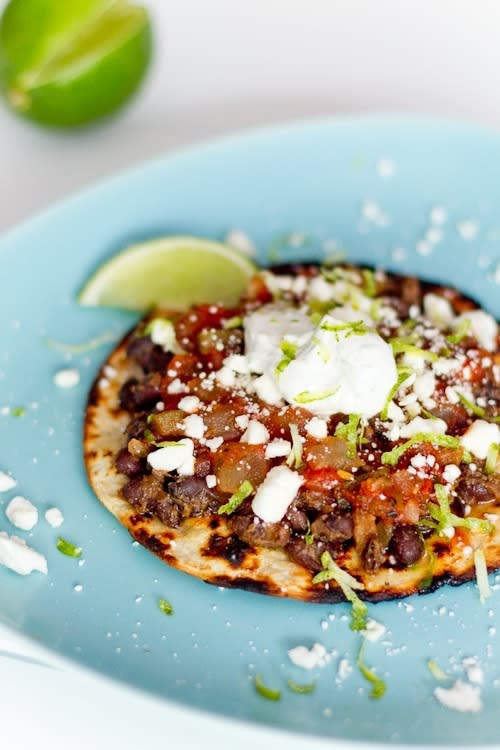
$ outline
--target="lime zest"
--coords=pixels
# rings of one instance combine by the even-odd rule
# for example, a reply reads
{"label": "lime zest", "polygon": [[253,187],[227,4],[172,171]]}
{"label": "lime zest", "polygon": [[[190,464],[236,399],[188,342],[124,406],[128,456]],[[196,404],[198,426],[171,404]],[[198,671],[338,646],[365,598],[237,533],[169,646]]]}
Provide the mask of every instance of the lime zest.
{"label": "lime zest", "polygon": [[446,336],[446,341],[451,344],[459,344],[468,334],[471,328],[472,323],[470,319],[466,318],[460,321],[456,329],[455,333]]}
{"label": "lime zest", "polygon": [[347,423],[339,423],[335,430],[335,436],[344,438],[348,444],[348,449],[347,454],[349,458],[355,458],[357,455],[357,448],[361,443],[363,439],[362,435],[363,429],[361,424],[362,416],[361,414],[349,414]]}
{"label": "lime zest", "polygon": [[364,650],[366,642],[363,640],[356,659],[356,664],[362,675],[372,686],[370,697],[374,699],[378,699],[383,697],[387,688],[385,681],[381,678],[377,676],[375,672],[364,663]]}
{"label": "lime zest", "polygon": [[254,685],[255,689],[259,695],[268,700],[275,701],[280,701],[282,694],[281,690],[272,689],[266,686],[263,682],[261,676],[257,674],[254,680]]}
{"label": "lime zest", "polygon": [[243,326],[244,321],[243,317],[239,316],[233,316],[233,317],[223,320],[223,328],[227,330],[228,329],[233,329],[238,328]]}
{"label": "lime zest", "polygon": [[435,660],[428,660],[427,665],[428,668],[434,678],[439,681],[445,681],[451,679],[449,675],[444,672]]}
{"label": "lime zest", "polygon": [[238,490],[232,495],[226,503],[219,507],[218,512],[220,514],[225,514],[230,515],[241,505],[246,498],[254,492],[254,488],[251,482],[246,479],[240,486]]}
{"label": "lime zest", "polygon": [[453,513],[450,508],[448,492],[446,488],[440,484],[435,484],[434,489],[438,503],[429,503],[428,510],[433,520],[425,521],[421,522],[425,525],[435,529],[439,535],[446,529],[452,527],[463,527],[468,529],[473,532],[488,533],[492,533],[495,528],[493,524],[487,520],[475,518],[470,516],[465,518],[460,517]]}
{"label": "lime zest", "polygon": [[396,337],[389,340],[394,356],[401,354],[413,354],[431,362],[436,362],[439,358],[438,354],[429,350],[424,349],[405,339]]}
{"label": "lime zest", "polygon": [[340,390],[340,386],[335,387],[337,388],[316,393],[311,392],[306,390],[301,392],[295,396],[294,401],[300,404],[305,404],[320,400],[324,400],[336,394]]}
{"label": "lime zest", "polygon": [[373,329],[369,328],[363,320],[358,320],[356,321],[339,324],[332,324],[325,322],[319,327],[323,330],[330,332],[335,333],[337,341],[339,341],[338,333],[346,332],[345,339],[352,335],[364,335],[373,331]]}
{"label": "lime zest", "polygon": [[70,557],[77,558],[81,557],[82,553],[82,548],[75,545],[62,537],[58,537],[56,540],[56,547],[58,551],[65,555]]}
{"label": "lime zest", "polygon": [[484,470],[487,475],[491,474],[495,471],[499,456],[500,452],[500,448],[499,444],[493,443],[489,446],[486,458]]}
{"label": "lime zest", "polygon": [[357,631],[364,630],[366,627],[368,612],[367,605],[356,595],[355,590],[364,590],[364,585],[334,562],[329,552],[325,550],[320,558],[323,569],[313,577],[312,581],[313,585],[326,582],[333,580],[337,583],[346,598],[352,605],[351,614],[351,622],[350,626],[352,630]]}
{"label": "lime zest", "polygon": [[435,433],[417,433],[403,443],[389,451],[383,453],[381,458],[382,464],[395,466],[404,453],[416,444],[426,442],[431,443],[440,447],[457,448],[462,448],[463,452],[463,461],[466,463],[471,463],[472,457],[469,451],[463,448],[458,438],[452,436]]}
{"label": "lime zest", "polygon": [[370,269],[364,269],[361,271],[363,279],[363,292],[366,296],[371,298],[376,296],[377,290],[377,285],[374,272]]}
{"label": "lime zest", "polygon": [[483,550],[478,548],[474,553],[474,561],[476,578],[480,596],[480,603],[484,604],[486,599],[491,596],[491,590],[488,578],[488,571],[485,556]]}
{"label": "lime zest", "polygon": [[292,422],[289,426],[290,433],[292,441],[292,447],[285,463],[290,467],[295,466],[296,470],[302,467],[302,462],[303,446],[297,425]]}
{"label": "lime zest", "polygon": [[290,678],[287,681],[287,685],[290,691],[299,694],[308,694],[312,693],[315,689],[317,683],[315,682],[307,684],[299,684]]}
{"label": "lime zest", "polygon": [[157,603],[159,608],[162,613],[168,616],[170,616],[174,614],[174,610],[172,605],[167,599],[161,598],[160,598]]}
{"label": "lime zest", "polygon": [[78,354],[82,354],[87,353],[104,345],[110,343],[117,341],[118,336],[110,331],[106,331],[100,335],[78,344],[68,344],[57,341],[51,338],[45,338],[44,343],[51,348],[57,349],[67,353]]}
{"label": "lime zest", "polygon": [[410,368],[403,366],[398,366],[397,369],[398,376],[396,382],[392,387],[389,392],[384,406],[380,414],[380,419],[384,421],[388,418],[388,414],[389,406],[392,400],[400,388],[407,379],[411,376],[413,372]]}
{"label": "lime zest", "polygon": [[284,339],[280,344],[280,348],[284,355],[276,367],[276,373],[279,374],[284,371],[291,361],[295,360],[297,349],[297,345]]}

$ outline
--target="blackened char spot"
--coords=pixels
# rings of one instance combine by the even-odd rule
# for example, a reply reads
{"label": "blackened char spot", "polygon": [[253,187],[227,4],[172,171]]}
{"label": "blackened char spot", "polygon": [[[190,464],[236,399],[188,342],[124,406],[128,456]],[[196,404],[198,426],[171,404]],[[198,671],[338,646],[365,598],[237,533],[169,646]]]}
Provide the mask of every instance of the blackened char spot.
{"label": "blackened char spot", "polygon": [[136,539],[140,544],[148,549],[155,554],[165,559],[166,559],[165,552],[169,549],[170,545],[169,541],[164,541],[155,536],[153,536],[144,529],[138,529],[132,533]]}
{"label": "blackened char spot", "polygon": [[215,533],[211,535],[207,546],[203,549],[202,554],[207,557],[220,557],[228,561],[234,567],[240,566],[244,560],[248,551],[252,549],[249,545],[240,539],[235,535],[223,536]]}

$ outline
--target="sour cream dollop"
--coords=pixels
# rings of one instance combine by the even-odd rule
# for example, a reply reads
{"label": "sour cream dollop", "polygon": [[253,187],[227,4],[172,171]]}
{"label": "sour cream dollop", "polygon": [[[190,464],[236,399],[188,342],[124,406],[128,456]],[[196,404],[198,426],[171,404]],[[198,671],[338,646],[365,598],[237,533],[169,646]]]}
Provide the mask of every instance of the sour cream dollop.
{"label": "sour cream dollop", "polygon": [[[334,413],[359,414],[367,419],[383,410],[390,391],[397,379],[396,363],[390,346],[374,331],[368,328],[364,321],[348,323],[332,314],[324,315],[316,327],[304,311],[274,304],[266,306],[249,315],[245,321],[246,354],[252,371],[265,375],[272,379],[283,399],[291,404],[302,406],[317,416],[327,417]],[[283,367],[276,367],[283,358],[283,340],[296,345],[295,356]]]}

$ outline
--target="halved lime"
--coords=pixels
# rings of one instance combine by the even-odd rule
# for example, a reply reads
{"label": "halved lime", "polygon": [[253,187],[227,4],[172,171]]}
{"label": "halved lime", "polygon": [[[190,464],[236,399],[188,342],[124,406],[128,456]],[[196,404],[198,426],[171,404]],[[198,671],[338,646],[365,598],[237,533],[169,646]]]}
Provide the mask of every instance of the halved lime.
{"label": "halved lime", "polygon": [[256,266],[247,258],[228,246],[201,238],[176,236],[157,239],[127,248],[100,267],[85,285],[78,298],[79,303],[86,306],[104,306],[143,311],[156,306],[180,310],[197,303],[222,303],[229,306],[236,304],[251,277],[256,271]]}
{"label": "halved lime", "polygon": [[125,0],[10,0],[0,20],[0,87],[11,107],[18,113],[43,124],[62,127],[77,126],[111,113],[126,101],[142,80],[151,56],[151,27],[146,9]]}

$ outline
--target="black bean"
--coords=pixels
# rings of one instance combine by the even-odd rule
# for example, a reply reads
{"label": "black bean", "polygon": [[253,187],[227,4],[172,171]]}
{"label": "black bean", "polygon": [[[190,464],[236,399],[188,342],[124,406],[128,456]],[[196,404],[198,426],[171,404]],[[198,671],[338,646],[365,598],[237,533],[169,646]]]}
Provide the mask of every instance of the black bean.
{"label": "black bean", "polygon": [[115,464],[117,471],[130,477],[137,476],[141,471],[142,466],[140,458],[134,456],[130,454],[127,448],[124,448],[120,450],[115,459]]}
{"label": "black bean", "polygon": [[408,524],[400,524],[395,527],[393,532],[389,547],[389,551],[396,559],[398,563],[407,566],[414,564],[424,555],[424,544],[416,526]]}

